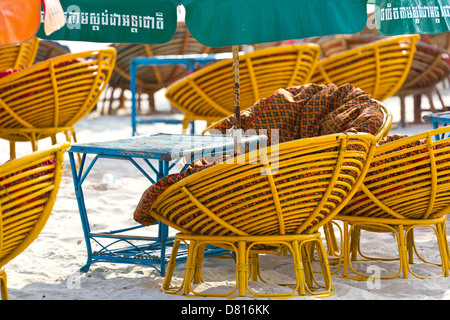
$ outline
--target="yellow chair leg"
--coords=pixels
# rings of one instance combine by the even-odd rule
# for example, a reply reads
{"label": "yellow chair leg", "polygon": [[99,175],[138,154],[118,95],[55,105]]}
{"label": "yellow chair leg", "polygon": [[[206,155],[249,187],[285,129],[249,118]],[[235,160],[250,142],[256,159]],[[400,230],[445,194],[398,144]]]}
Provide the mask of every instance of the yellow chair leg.
{"label": "yellow chair leg", "polygon": [[14,159],[16,158],[16,154],[15,141],[10,141],[10,159]]}
{"label": "yellow chair leg", "polygon": [[199,284],[203,282],[202,277],[202,269],[204,258],[204,251],[207,245],[203,244],[198,248],[195,261],[195,266],[193,272],[194,272],[193,277],[193,283],[195,284]]}
{"label": "yellow chair leg", "polygon": [[398,242],[399,240],[399,252],[400,258],[401,270],[403,270],[403,275],[404,279],[408,279],[409,278],[408,273],[408,258],[407,247],[405,237],[404,229],[402,225],[399,225],[399,231],[398,233],[399,237]]}
{"label": "yellow chair leg", "polygon": [[183,295],[188,295],[191,291],[191,282],[194,275],[195,267],[195,262],[197,258],[197,253],[198,251],[197,246],[198,242],[194,240],[191,240],[189,246],[188,252],[185,269],[184,280],[184,284],[182,292]]}
{"label": "yellow chair leg", "polygon": [[345,221],[344,224],[344,231],[343,254],[343,277],[348,277],[349,270],[350,252],[350,248],[349,229],[349,225],[347,221]]}
{"label": "yellow chair leg", "polygon": [[187,129],[189,125],[191,119],[185,116],[182,122],[182,134],[186,134],[187,133]]}
{"label": "yellow chair leg", "polygon": [[313,278],[312,271],[313,273],[310,263],[310,259],[309,251],[306,244],[301,244],[300,253],[302,259],[301,261],[303,265],[305,283],[308,287],[312,287],[313,285]]}
{"label": "yellow chair leg", "polygon": [[414,260],[413,258],[414,248],[414,232],[412,228],[408,233],[406,238],[406,242],[408,258],[408,262],[409,264],[413,264]]}
{"label": "yellow chair leg", "polygon": [[164,282],[162,286],[162,291],[168,293],[174,293],[179,291],[179,289],[174,292],[170,291],[170,285],[174,270],[176,266],[176,259],[178,251],[180,244],[180,240],[176,239],[175,239],[172,250],[172,253],[170,257],[169,263],[168,263],[165,277]]}
{"label": "yellow chair leg", "polygon": [[238,246],[238,250],[236,259],[237,279],[239,284],[238,286],[238,290],[239,296],[246,296],[247,284],[247,276],[248,272],[247,272],[246,249],[246,245],[245,241],[239,241]]}
{"label": "yellow chair leg", "polygon": [[358,250],[360,243],[361,231],[359,227],[354,227],[356,228],[352,228],[350,239],[350,249],[349,247],[350,253],[349,251],[351,261],[356,261],[357,259]]}
{"label": "yellow chair leg", "polygon": [[340,251],[334,231],[332,223],[331,222],[326,224],[325,224],[323,228],[324,230],[324,234],[326,239],[327,247],[327,254],[330,256],[339,256],[339,251]]}
{"label": "yellow chair leg", "polygon": [[9,299],[8,295],[7,286],[7,279],[6,272],[2,269],[0,269],[0,289],[2,300],[7,300]]}
{"label": "yellow chair leg", "polygon": [[438,237],[441,250],[442,261],[444,272],[444,276],[446,277],[450,276],[450,253],[447,235],[446,230],[446,222],[439,224],[437,227],[439,231],[440,237]]}
{"label": "yellow chair leg", "polygon": [[249,254],[249,259],[248,257],[249,263],[248,261],[249,269],[249,273],[250,281],[257,281],[259,276],[260,265],[259,256],[258,254]]}
{"label": "yellow chair leg", "polygon": [[32,145],[32,150],[33,152],[38,150],[38,141],[37,143],[36,133],[34,132],[32,132],[30,137],[31,147]]}
{"label": "yellow chair leg", "polygon": [[319,256],[325,287],[326,288],[323,294],[327,295],[331,294],[334,289],[333,287],[330,269],[329,270],[329,265],[328,258],[321,239],[320,238],[316,240],[315,240],[318,245],[317,246],[316,245]]}
{"label": "yellow chair leg", "polygon": [[299,295],[302,296],[306,295],[305,282],[305,275],[301,256],[299,248],[299,244],[298,241],[294,241],[293,244],[293,261],[296,274],[298,283],[298,287],[297,290]]}

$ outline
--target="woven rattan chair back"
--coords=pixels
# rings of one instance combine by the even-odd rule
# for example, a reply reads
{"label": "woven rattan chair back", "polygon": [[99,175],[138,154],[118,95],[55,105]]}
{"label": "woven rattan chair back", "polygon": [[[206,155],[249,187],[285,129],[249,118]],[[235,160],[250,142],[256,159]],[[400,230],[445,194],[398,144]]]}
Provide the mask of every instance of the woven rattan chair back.
{"label": "woven rattan chair back", "polygon": [[[416,43],[416,48],[409,72],[404,82],[395,95],[399,95],[401,104],[400,115],[400,121],[403,127],[406,123],[406,107],[405,96],[413,94],[415,99],[422,94],[426,95],[430,104],[430,108],[432,112],[437,112],[432,97],[433,92],[437,94],[441,102],[443,109],[445,109],[445,104],[441,95],[436,86],[440,82],[447,78],[450,72],[450,66],[446,58],[448,56],[447,47],[440,47],[433,43],[428,43],[426,39],[422,39]],[[380,35],[353,35],[351,36],[344,36],[325,37],[319,40],[325,58],[361,45],[385,38]],[[414,102],[414,122],[421,122],[421,115],[423,111],[430,110],[421,108],[420,101]],[[444,40],[448,37],[440,34],[435,36],[429,36],[430,40]],[[444,45],[441,41],[438,41],[439,44]]]}
{"label": "woven rattan chair back", "polygon": [[[308,83],[312,74],[320,53],[320,47],[315,44],[306,44],[302,45],[292,45],[268,48],[244,54],[239,57],[240,105],[242,110],[251,106],[260,99],[272,95],[276,90]],[[226,59],[207,66],[170,85],[166,91],[166,96],[173,106],[185,113],[185,121],[183,125],[185,131],[190,120],[205,120],[210,124],[234,113],[232,65],[232,59]]]}
{"label": "woven rattan chair back", "polygon": [[[166,190],[163,195],[159,196],[152,207],[152,214],[168,225],[184,233],[207,235],[232,235],[293,234],[315,232],[335,215],[353,192],[353,188],[364,169],[371,144],[374,140],[373,136],[368,134],[338,134],[283,143],[267,149],[268,165],[258,161],[258,151],[251,152],[249,163],[245,164],[243,156],[216,165],[183,179]],[[264,217],[265,222],[258,221],[257,216]],[[183,205],[173,210],[175,204]],[[355,177],[347,181],[347,175]],[[188,218],[195,216],[195,220]],[[361,147],[360,151],[354,149]],[[300,183],[304,188],[299,187]]]}
{"label": "woven rattan chair back", "polygon": [[[242,155],[225,163],[218,164],[185,178],[171,186],[157,198],[151,209],[152,216],[181,232],[179,239],[203,243],[211,243],[237,252],[239,263],[248,263],[250,253],[269,247],[278,247],[274,243],[282,244],[307,241],[318,241],[306,237],[318,235],[317,230],[332,219],[349,200],[363,179],[375,147],[375,138],[368,134],[338,134],[288,142]],[[242,269],[245,274],[238,285],[240,295],[245,295],[245,283],[248,272]],[[184,294],[191,293],[189,273],[185,279]],[[299,280],[292,294],[298,289],[300,294],[305,294],[302,280]],[[172,275],[174,264],[173,258],[166,277],[167,282]],[[194,243],[191,253],[196,255],[198,251]],[[190,255],[188,264],[198,259]],[[295,245],[288,246],[293,254]],[[317,242],[317,246],[323,248],[322,242]],[[245,252],[241,249],[252,247]],[[328,267],[325,259],[324,266]],[[237,265],[238,270],[243,266]]]}
{"label": "woven rattan chair back", "polygon": [[63,154],[69,147],[68,143],[56,145],[46,150],[34,152],[22,157],[8,162],[0,166],[0,286],[3,299],[9,299],[6,285],[6,274],[3,268],[6,264],[21,253],[37,238],[45,225],[52,211],[57,196],[64,164]]}
{"label": "woven rattan chair back", "polygon": [[[445,232],[446,215],[450,212],[450,138],[434,141],[433,136],[450,131],[450,127],[444,127],[379,145],[360,190],[340,213],[334,218],[356,226],[360,230],[369,230],[379,232],[389,232],[397,235],[399,244],[399,251],[401,267],[398,274],[388,278],[396,277],[402,270],[404,278],[408,278],[408,271],[416,276],[421,277],[411,271],[408,265],[412,258],[411,253],[406,257],[406,245],[412,248],[412,229],[417,226],[430,226],[435,225],[436,236],[439,246],[442,263],[442,275],[449,276],[449,268],[448,244]],[[349,264],[350,257],[346,257],[344,262]],[[406,234],[411,238],[408,243]],[[352,239],[357,243],[359,239]],[[344,244],[350,246],[349,242]]]}
{"label": "woven rattan chair back", "polygon": [[34,60],[34,64],[59,56],[70,53],[70,49],[68,47],[61,45],[58,43],[53,41],[45,40],[40,40],[38,49]]}
{"label": "woven rattan chair back", "polygon": [[446,110],[446,105],[437,87],[438,83],[446,79],[450,74],[450,65],[448,61],[449,52],[445,49],[434,46],[423,41],[419,41],[416,46],[416,51],[407,78],[397,93],[401,101],[401,121],[402,125],[406,125],[406,108],[405,95],[414,95],[414,98],[423,94],[427,97],[430,105],[430,108],[422,108],[421,102],[414,102],[414,122],[419,123],[422,121],[422,113],[431,110],[431,112],[438,112],[432,98],[433,93],[437,94],[441,103],[441,110]]}
{"label": "woven rattan chair back", "polygon": [[376,100],[383,101],[396,93],[404,83],[409,71],[415,51],[416,44],[419,38],[418,34],[409,36],[398,36],[390,37],[367,44],[359,46],[341,53],[336,54],[319,62],[311,79],[311,83],[325,84],[334,83],[337,85],[348,83],[360,88],[371,95]]}
{"label": "woven rattan chair back", "polygon": [[109,47],[108,49],[63,55],[31,66],[0,79],[0,138],[9,140],[11,144],[11,158],[15,158],[15,141],[31,141],[33,150],[37,150],[37,141],[50,136],[56,144],[56,133],[65,132],[67,141],[71,141],[67,133],[72,132],[73,138],[76,142],[73,126],[94,108],[110,77],[115,61],[115,50]]}
{"label": "woven rattan chair back", "polygon": [[29,41],[16,45],[0,46],[0,71],[4,71],[8,69],[12,69],[16,70],[32,65],[35,58],[38,49],[39,43],[39,39],[35,37]]}
{"label": "woven rattan chair back", "polygon": [[446,50],[450,50],[450,33],[446,32],[447,33],[443,33],[433,34],[427,35],[428,39],[429,39],[430,43],[438,47]]}
{"label": "woven rattan chair back", "polygon": [[[183,55],[190,54],[215,53],[226,51],[228,48],[212,48],[204,45],[199,42],[192,36],[184,23],[178,23],[176,32],[173,37],[169,42],[161,44],[130,44],[124,43],[111,45],[117,52],[117,60],[109,84],[112,90],[110,96],[104,98],[109,100],[109,112],[112,112],[111,100],[114,99],[113,95],[115,88],[122,91],[130,89],[130,63],[133,58],[138,57],[152,57],[170,55]],[[168,86],[168,85],[181,78],[187,74],[187,70],[183,65],[164,65],[142,66],[137,70],[136,77],[136,85],[138,94],[144,93],[149,95],[150,103],[150,108],[154,108],[154,103],[153,94],[157,91]],[[123,100],[118,108],[124,108]],[[232,52],[230,48],[227,52]],[[102,112],[106,112],[105,108]]]}
{"label": "woven rattan chair back", "polygon": [[421,89],[425,89],[436,84],[446,78],[450,73],[450,66],[448,62],[443,59],[443,55],[447,55],[447,52],[439,48],[421,41],[416,44],[416,49],[409,73],[404,83],[400,89],[399,94],[420,92]]}
{"label": "woven rattan chair back", "polygon": [[449,127],[433,130],[377,146],[375,156],[361,188],[363,192],[353,198],[346,207],[342,215],[354,215],[368,217],[380,217],[402,219],[417,219],[440,218],[449,212],[450,208],[450,156],[450,138],[433,141],[434,135],[444,132],[450,131]]}

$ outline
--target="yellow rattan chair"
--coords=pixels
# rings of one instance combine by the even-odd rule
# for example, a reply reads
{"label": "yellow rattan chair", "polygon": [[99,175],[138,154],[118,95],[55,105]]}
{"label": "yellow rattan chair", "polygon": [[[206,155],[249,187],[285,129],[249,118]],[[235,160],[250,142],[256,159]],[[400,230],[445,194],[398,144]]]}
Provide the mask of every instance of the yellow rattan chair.
{"label": "yellow rattan chair", "polygon": [[[339,214],[333,219],[343,221],[343,254],[340,261],[343,265],[343,272],[342,276],[357,279],[377,278],[376,276],[354,267],[355,261],[365,260],[372,264],[377,260],[393,261],[398,260],[400,265],[398,273],[391,275],[380,275],[379,279],[388,279],[396,277],[402,274],[405,279],[411,274],[419,278],[433,277],[437,275],[435,270],[428,270],[428,274],[415,272],[411,267],[413,263],[414,251],[421,262],[439,266],[442,271],[438,276],[449,276],[449,251],[446,230],[446,216],[450,211],[450,138],[433,141],[434,135],[450,131],[450,127],[445,127],[390,142],[377,146],[376,153],[369,170],[359,191]],[[367,232],[386,232],[396,236],[398,248],[398,258],[384,255],[383,258],[368,257],[361,251],[360,244],[361,229]],[[441,261],[427,261],[419,252],[415,246],[414,235],[420,226],[430,228],[435,233],[439,252]],[[358,260],[357,253],[363,258]],[[350,275],[349,269],[356,275]]]}
{"label": "yellow rattan chair", "polygon": [[[401,123],[403,127],[406,123],[405,114],[406,103],[405,105],[405,99],[407,95],[414,95],[414,123],[420,123],[422,118],[422,113],[425,111],[438,112],[433,102],[432,94],[436,93],[441,102],[442,110],[446,111],[446,107],[442,97],[437,87],[438,83],[446,79],[450,74],[450,65],[447,61],[449,52],[444,49],[428,44],[423,41],[419,41],[416,46],[416,51],[407,78],[397,93],[400,98],[401,104]],[[425,109],[421,107],[421,103],[415,99],[421,99],[421,95],[425,95],[429,101],[430,109]]]}
{"label": "yellow rattan chair", "polygon": [[[341,254],[341,250],[337,239],[336,238],[333,225],[337,224],[333,221],[332,221],[324,225],[323,230],[327,247],[326,246],[327,253],[330,259],[333,257],[339,257]],[[387,137],[392,126],[393,117],[391,113],[383,103],[379,102],[380,107],[384,117],[382,125],[377,132],[373,133],[376,143]],[[332,260],[330,261],[333,263],[335,262]]]}
{"label": "yellow rattan chair", "polygon": [[0,287],[3,300],[9,299],[6,283],[6,273],[3,267],[27,248],[39,235],[46,223],[52,211],[57,196],[64,164],[63,154],[70,146],[67,142],[42,151],[38,151],[8,162],[0,166]]}
{"label": "yellow rattan chair", "polygon": [[16,45],[0,46],[0,72],[8,69],[20,69],[32,65],[36,55],[38,49],[39,43],[39,39],[35,37],[29,41]]}
{"label": "yellow rattan chair", "polygon": [[[333,290],[326,254],[318,230],[334,216],[347,202],[358,188],[368,168],[375,146],[375,138],[369,134],[346,134],[342,133],[292,141],[250,152],[191,175],[170,186],[153,203],[150,214],[156,219],[181,232],[176,236],[163,287],[164,292],[174,294],[222,297],[234,295],[262,297],[287,297],[297,294],[301,296],[330,296]],[[230,250],[236,253],[236,285],[228,292],[199,291],[194,285],[203,281],[202,269],[203,251],[207,243]],[[295,281],[285,293],[262,293],[252,290],[249,280],[256,281],[259,275],[259,253],[278,254],[289,252],[292,259]],[[182,286],[173,287],[172,282],[179,246],[183,243],[189,247]],[[318,286],[310,264],[314,246],[321,261],[322,287]]]}
{"label": "yellow rattan chair", "polygon": [[56,141],[56,134],[62,132],[66,135],[67,141],[76,141],[75,131],[73,126],[93,109],[109,80],[115,60],[115,49],[108,48],[103,50],[64,55],[36,64],[0,79],[0,138],[10,140],[10,157],[15,159],[15,142],[20,141],[31,141],[33,151],[37,150],[37,141],[51,136],[54,145]]}
{"label": "yellow rattan chair", "polygon": [[[308,83],[320,53],[320,47],[314,44],[282,46],[259,50],[251,53],[244,54],[239,57],[240,105],[242,110],[252,106],[259,99],[269,96],[279,89]],[[205,120],[209,125],[229,115],[234,113],[232,59],[226,59],[207,66],[170,85],[166,91],[166,97],[173,106],[185,113],[183,124],[183,132],[185,132],[190,121]]]}
{"label": "yellow rattan chair", "polygon": [[360,88],[371,95],[376,100],[383,101],[396,93],[400,88],[404,82],[407,76],[411,65],[419,35],[411,35],[407,36],[398,36],[390,37],[359,46],[341,53],[335,54],[332,56],[322,60],[318,63],[310,82],[321,84],[327,84],[334,83],[338,85],[349,83],[356,87]]}
{"label": "yellow rattan chair", "polygon": [[[128,43],[112,44],[111,47],[115,48],[117,52],[117,59],[115,67],[109,83],[109,88],[105,94],[104,105],[101,113],[113,113],[112,104],[116,90],[120,91],[119,105],[117,109],[124,108],[125,104],[125,98],[124,91],[130,89],[130,63],[133,58],[138,57],[152,57],[170,55],[180,55],[210,53],[217,53],[225,51],[231,52],[231,48],[212,48],[204,45],[197,41],[190,33],[185,24],[180,22],[173,37],[169,42],[161,44],[132,44]],[[136,77],[136,81],[137,93],[139,97],[143,94],[147,94],[149,98],[149,104],[150,112],[156,112],[155,108],[154,93],[163,88],[178,80],[187,74],[187,69],[181,65],[167,65],[142,66],[137,70]],[[140,111],[140,97],[136,100]],[[109,106],[106,105],[106,101],[109,101]]]}

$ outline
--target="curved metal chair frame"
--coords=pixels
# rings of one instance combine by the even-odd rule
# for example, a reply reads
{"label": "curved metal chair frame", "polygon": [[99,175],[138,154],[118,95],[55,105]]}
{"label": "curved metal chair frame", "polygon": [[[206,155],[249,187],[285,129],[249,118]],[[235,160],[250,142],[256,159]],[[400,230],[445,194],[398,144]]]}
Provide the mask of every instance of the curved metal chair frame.
{"label": "curved metal chair frame", "polygon": [[34,61],[38,49],[39,43],[39,39],[35,37],[29,41],[16,45],[0,46],[0,72],[9,69],[13,69],[17,70],[32,65]]}
{"label": "curved metal chair frame", "polygon": [[[358,188],[364,177],[373,154],[376,142],[371,134],[346,134],[342,133],[292,141],[250,152],[218,164],[182,179],[165,190],[153,203],[150,214],[156,219],[181,232],[176,237],[163,288],[165,293],[206,296],[229,296],[238,293],[240,297],[249,294],[256,296],[275,297],[298,295],[328,296],[332,294],[332,284],[326,255],[318,230],[339,212]],[[212,244],[236,252],[236,286],[228,293],[197,292],[193,285],[202,281],[203,250],[206,244]],[[291,293],[262,295],[249,289],[248,278],[256,281],[259,275],[259,253],[279,253],[284,251],[290,251],[297,281],[291,285]],[[177,251],[180,243],[186,243],[189,247],[183,283],[180,287],[170,288],[176,261]],[[310,264],[314,247],[322,259],[323,287],[318,287]]]}
{"label": "curved metal chair frame", "polygon": [[31,141],[33,151],[37,150],[37,141],[51,136],[54,145],[56,141],[56,134],[62,132],[66,135],[66,141],[76,140],[74,124],[83,118],[94,108],[110,77],[115,60],[115,49],[109,49],[64,55],[33,65],[0,79],[0,138],[10,140],[10,157],[15,159],[15,142],[20,141]]}
{"label": "curved metal chair frame", "polygon": [[67,143],[54,146],[48,150],[38,151],[8,162],[0,166],[0,287],[3,300],[8,299],[8,294],[6,280],[6,273],[3,267],[10,261],[20,254],[37,238],[44,227],[52,211],[57,196],[64,164],[63,154],[71,146]]}
{"label": "curved metal chair frame", "polygon": [[334,83],[337,85],[341,85],[345,83],[350,83],[354,86],[360,88],[371,95],[376,100],[383,101],[396,93],[400,88],[404,82],[409,72],[419,35],[413,35],[409,36],[398,36],[390,37],[359,46],[341,53],[336,54],[324,59],[319,62],[311,79],[311,83],[325,84]]}
{"label": "curved metal chair frame", "polygon": [[[381,275],[379,279],[391,279],[402,274],[404,278],[408,278],[409,274],[419,278],[436,277],[416,274],[410,266],[413,262],[413,252],[422,262],[434,264],[441,267],[442,272],[437,276],[449,276],[449,250],[446,232],[446,216],[450,211],[450,138],[433,141],[431,137],[450,131],[450,127],[444,127],[401,139],[377,146],[376,153],[369,170],[359,191],[347,205],[334,219],[345,222],[341,231],[342,247],[338,270],[343,265],[343,277],[358,279],[374,278],[376,276],[366,274],[355,269],[351,262],[357,260],[357,252],[361,254],[363,258],[370,261],[384,260],[380,258],[368,257],[361,253],[359,246],[360,230],[392,233],[397,239],[399,259],[385,259],[385,260],[399,260],[399,272],[393,275]],[[420,256],[414,244],[414,230],[418,227],[430,227],[435,233],[441,259],[441,262],[430,262]],[[349,275],[349,269],[358,276],[354,277]],[[424,141],[418,145],[417,141]]]}
{"label": "curved metal chair frame", "polygon": [[[260,99],[270,95],[278,89],[301,85],[308,83],[318,60],[321,48],[315,44],[305,44],[301,45],[289,45],[259,50],[239,56],[240,106],[242,110],[251,106]],[[190,121],[201,120],[207,121],[209,125],[229,115],[234,113],[233,88],[232,65],[232,59],[226,59],[207,66],[170,85],[166,91],[166,97],[172,105],[186,114],[183,123],[183,132],[185,132]]]}

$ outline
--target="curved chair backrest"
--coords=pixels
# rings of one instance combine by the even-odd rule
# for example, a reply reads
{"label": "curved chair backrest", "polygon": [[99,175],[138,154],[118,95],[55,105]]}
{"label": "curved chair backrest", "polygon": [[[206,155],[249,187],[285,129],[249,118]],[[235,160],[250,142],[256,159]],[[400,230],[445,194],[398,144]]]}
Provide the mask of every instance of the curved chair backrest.
{"label": "curved chair backrest", "polygon": [[[320,47],[315,44],[304,44],[302,45],[291,45],[269,48],[244,54],[239,57],[240,103],[241,110],[251,106],[260,99],[271,95],[280,88],[302,85],[309,82],[311,76],[320,53]],[[200,118],[215,121],[234,113],[233,88],[233,75],[232,59],[226,59],[207,66],[170,85],[166,91],[166,97],[174,106],[194,118]]]}
{"label": "curved chair backrest", "polygon": [[[447,77],[450,72],[450,64],[442,58],[447,53],[445,49],[421,40],[416,43],[416,47],[408,74],[403,84],[400,88],[397,93],[402,94],[414,93],[414,89],[427,88],[441,81]],[[351,36],[345,36],[325,37],[320,40],[319,43],[325,56],[328,57],[344,52],[350,49],[382,39],[384,38],[380,35],[369,36],[353,35]]]}
{"label": "curved chair backrest", "polygon": [[32,65],[36,55],[38,49],[39,43],[39,39],[35,37],[29,41],[16,45],[0,46],[0,71],[4,71],[8,69],[12,69],[16,70]]}
{"label": "curved chair backrest", "polygon": [[[3,129],[12,130],[50,128],[72,126],[90,112],[96,104],[110,77],[115,61],[115,50],[109,47],[108,49],[64,55],[36,64],[0,79],[0,138],[9,139],[9,134],[14,135],[14,132],[7,133]],[[19,140],[15,137],[9,140]]]}
{"label": "curved chair backrest", "polygon": [[435,141],[431,140],[435,135],[450,131],[450,127],[441,128],[396,140],[377,146],[375,155],[359,192],[354,197],[340,214],[345,216],[370,217],[393,219],[429,219],[439,218],[450,213],[450,137]]}
{"label": "curved chair backrest", "polygon": [[44,40],[40,40],[38,49],[34,60],[34,64],[43,61],[59,56],[70,53],[70,49],[68,47],[61,45],[58,43],[54,41]]}
{"label": "curved chair backrest", "polygon": [[[209,53],[211,48],[204,45],[197,41],[190,33],[184,23],[179,23],[176,31],[173,37],[169,42],[162,44],[114,44],[111,46],[117,50],[117,61],[112,75],[110,81],[110,86],[124,86],[129,87],[130,77],[130,61],[136,57],[151,57],[169,55],[177,55],[194,54]],[[187,71],[184,67],[177,65],[156,65],[152,66],[143,66],[138,69],[136,75],[136,83],[138,87],[157,91],[162,88],[186,75]]]}
{"label": "curved chair backrest", "polygon": [[446,50],[450,50],[450,34],[447,32],[444,33],[432,34],[427,35],[427,37],[431,44],[432,44],[438,47]]}
{"label": "curved chair backrest", "polygon": [[149,214],[185,234],[212,235],[277,235],[307,233],[313,233],[330,220],[349,200],[361,183],[373,155],[375,140],[371,134],[346,134],[342,133],[292,141],[250,152],[191,175],[177,182],[164,191],[153,204]]}
{"label": "curved chair backrest", "polygon": [[356,35],[341,35],[325,36],[318,39],[317,44],[321,45],[322,55],[323,58],[328,58],[336,54],[338,54],[362,45],[363,45],[386,38],[379,34],[377,35],[360,34]]}
{"label": "curved chair backrest", "polygon": [[360,88],[371,95],[376,100],[383,101],[396,93],[403,84],[409,72],[419,35],[406,35],[390,37],[357,47],[322,60],[318,63],[314,74],[311,78],[311,82],[321,84],[335,83],[337,85],[348,83]]}
{"label": "curved chair backrest", "polygon": [[378,131],[373,134],[377,142],[378,142],[387,136],[392,126],[393,118],[392,114],[389,110],[382,102],[378,102],[380,106],[380,108],[383,114],[383,121],[382,125],[379,129]]}
{"label": "curved chair backrest", "polygon": [[[23,252],[39,235],[46,223],[52,211],[57,196],[64,164],[63,154],[70,145],[66,143],[61,145],[56,145],[49,149],[32,153],[17,159],[8,162],[0,166],[0,268]],[[2,288],[2,292],[6,292],[6,288]]]}
{"label": "curved chair backrest", "polygon": [[409,73],[402,86],[399,90],[399,93],[415,93],[415,90],[420,89],[425,89],[435,85],[450,75],[450,64],[443,59],[443,55],[449,54],[444,49],[428,44],[422,41],[419,41],[416,46],[416,50],[414,56]]}

